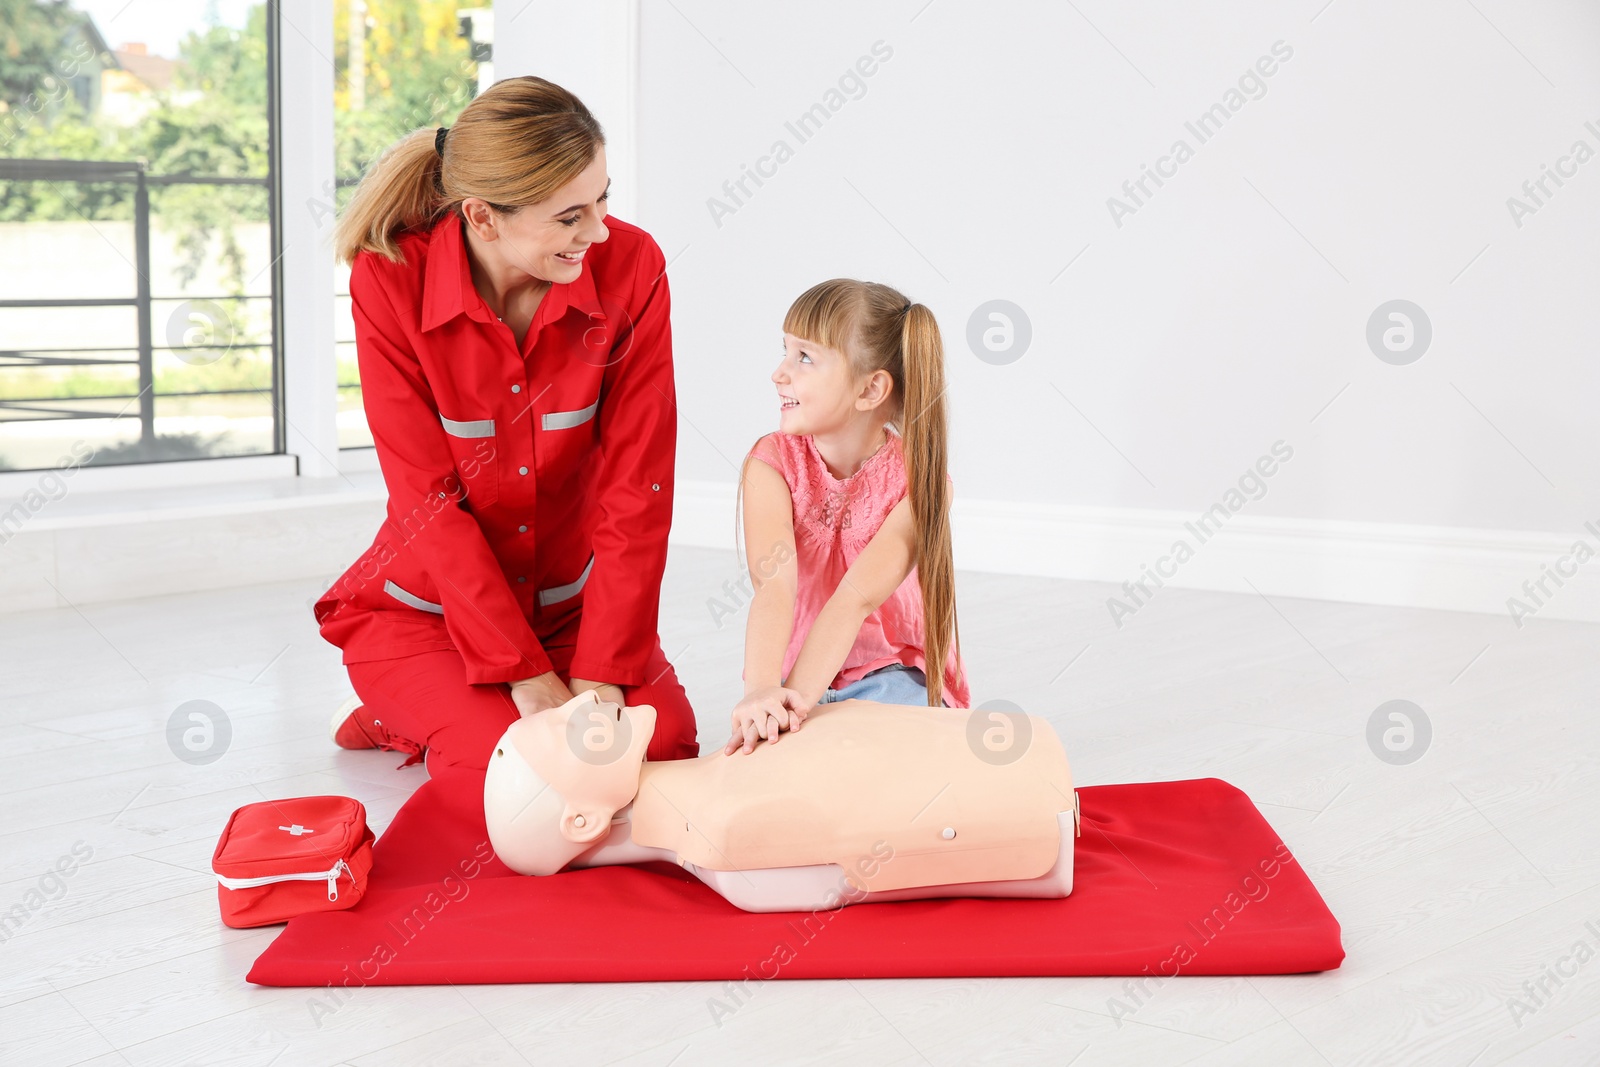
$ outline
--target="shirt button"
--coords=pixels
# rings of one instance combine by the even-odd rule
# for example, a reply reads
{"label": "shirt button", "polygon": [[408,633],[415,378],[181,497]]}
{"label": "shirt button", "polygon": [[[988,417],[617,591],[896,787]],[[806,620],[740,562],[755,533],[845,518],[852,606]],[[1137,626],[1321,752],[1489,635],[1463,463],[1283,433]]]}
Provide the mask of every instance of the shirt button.
{"label": "shirt button", "polygon": [[519,533],[526,533],[529,528],[525,525],[519,525],[518,530]]}
{"label": "shirt button", "polygon": [[515,384],[511,387],[511,391],[515,394],[521,392],[521,386]]}
{"label": "shirt button", "polygon": [[525,576],[518,576],[517,581],[520,583],[525,583],[526,579]]}
{"label": "shirt button", "polygon": [[525,466],[519,466],[519,474],[525,476],[528,472],[528,468]]}

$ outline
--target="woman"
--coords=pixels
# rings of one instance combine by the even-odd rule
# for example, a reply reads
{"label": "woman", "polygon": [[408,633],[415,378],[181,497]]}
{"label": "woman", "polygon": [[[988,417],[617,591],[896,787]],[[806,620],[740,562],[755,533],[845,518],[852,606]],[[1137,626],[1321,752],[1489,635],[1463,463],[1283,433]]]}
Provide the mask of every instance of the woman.
{"label": "woman", "polygon": [[676,419],[665,259],[653,238],[636,226],[606,217],[607,182],[603,130],[577,97],[542,78],[524,77],[499,81],[468,104],[453,127],[415,131],[389,148],[359,184],[334,236],[338,256],[351,266],[350,288],[365,409],[388,492],[387,516],[373,544],[314,606],[322,635],[341,649],[356,696],[335,715],[333,737],[342,747],[405,750],[415,764],[427,749],[430,775],[445,765],[482,771],[506,726],[596,688],[601,700],[657,708],[648,760],[687,758],[699,753],[693,711],[660,646],[655,624],[672,508]]}

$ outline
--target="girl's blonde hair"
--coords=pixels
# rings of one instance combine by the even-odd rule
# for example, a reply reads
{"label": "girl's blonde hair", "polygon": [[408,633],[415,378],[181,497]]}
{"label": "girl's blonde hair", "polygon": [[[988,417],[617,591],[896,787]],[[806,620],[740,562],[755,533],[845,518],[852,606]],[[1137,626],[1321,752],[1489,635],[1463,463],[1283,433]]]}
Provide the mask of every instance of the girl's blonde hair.
{"label": "girl's blonde hair", "polygon": [[545,200],[588,168],[604,138],[602,127],[580,100],[566,89],[533,75],[499,80],[468,103],[446,134],[442,158],[435,148],[436,127],[413,130],[386,149],[366,172],[337,224],[334,239],[336,256],[349,266],[360,251],[371,251],[396,262],[405,263],[395,237],[406,230],[429,227],[469,197],[479,197],[506,213]]}
{"label": "girl's blonde hair", "polygon": [[[928,706],[941,706],[946,661],[951,647],[959,654],[950,514],[951,496],[947,475],[947,415],[942,338],[932,311],[887,285],[840,278],[816,284],[793,302],[784,319],[783,332],[844,353],[858,377],[881,369],[889,373],[898,402],[889,424],[901,435],[914,525],[914,557],[923,603]],[[741,472],[736,518],[742,506],[743,477]]]}

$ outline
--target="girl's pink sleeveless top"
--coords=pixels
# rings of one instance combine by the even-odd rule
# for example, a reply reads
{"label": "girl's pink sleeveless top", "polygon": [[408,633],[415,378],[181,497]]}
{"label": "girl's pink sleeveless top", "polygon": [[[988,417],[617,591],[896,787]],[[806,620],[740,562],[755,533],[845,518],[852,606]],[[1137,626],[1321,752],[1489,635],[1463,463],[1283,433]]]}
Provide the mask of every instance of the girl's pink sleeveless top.
{"label": "girl's pink sleeveless top", "polygon": [[[798,573],[794,627],[783,663],[782,676],[787,679],[811,626],[849,568],[908,490],[901,437],[886,427],[886,442],[853,474],[842,480],[834,478],[809,435],[770,433],[757,441],[750,454],[774,467],[784,478],[791,492]],[[915,566],[900,585],[864,622],[831,688],[838,689],[883,666],[899,662],[928,672],[924,650],[923,600]],[[945,663],[943,703],[954,708],[970,708],[970,689],[964,666],[952,647]]]}

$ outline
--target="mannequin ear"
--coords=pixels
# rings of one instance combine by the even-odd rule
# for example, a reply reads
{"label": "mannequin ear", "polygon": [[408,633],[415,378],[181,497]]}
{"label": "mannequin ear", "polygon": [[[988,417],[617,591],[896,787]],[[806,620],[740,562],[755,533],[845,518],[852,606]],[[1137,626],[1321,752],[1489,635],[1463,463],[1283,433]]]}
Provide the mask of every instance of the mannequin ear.
{"label": "mannequin ear", "polygon": [[564,808],[560,823],[560,831],[563,837],[572,842],[586,844],[592,842],[609,831],[612,812],[602,812],[595,809],[580,810],[575,808],[569,803]]}

